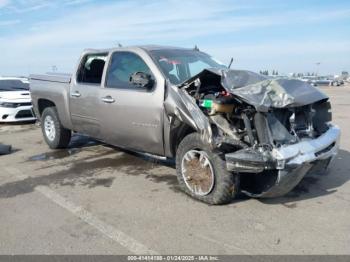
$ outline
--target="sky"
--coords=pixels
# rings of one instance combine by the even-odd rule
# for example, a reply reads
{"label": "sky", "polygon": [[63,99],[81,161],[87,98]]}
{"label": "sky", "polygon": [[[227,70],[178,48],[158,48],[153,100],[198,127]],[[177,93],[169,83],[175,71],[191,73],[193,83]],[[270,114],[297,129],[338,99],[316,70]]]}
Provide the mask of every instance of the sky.
{"label": "sky", "polygon": [[232,68],[245,69],[255,71],[276,69],[282,74],[297,72],[318,72],[322,74],[339,74],[342,70],[350,71],[350,0],[292,0],[288,1],[266,0],[262,1],[254,0],[247,1],[239,0],[144,0],[127,0],[123,1],[93,0],[0,0],[0,75],[24,75],[49,72],[55,66],[59,72],[73,72],[82,50],[86,48],[105,48],[116,47],[119,43],[125,46],[143,44],[152,44],[191,47],[197,45],[199,49],[228,64],[232,56],[233,60]]}

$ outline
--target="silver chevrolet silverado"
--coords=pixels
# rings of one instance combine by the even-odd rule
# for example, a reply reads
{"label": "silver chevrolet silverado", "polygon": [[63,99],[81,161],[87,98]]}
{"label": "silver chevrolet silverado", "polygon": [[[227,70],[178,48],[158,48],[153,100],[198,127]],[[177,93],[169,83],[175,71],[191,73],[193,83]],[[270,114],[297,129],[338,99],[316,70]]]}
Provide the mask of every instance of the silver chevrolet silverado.
{"label": "silver chevrolet silverado", "polygon": [[253,197],[275,197],[284,195],[294,188],[305,175],[326,170],[339,149],[340,129],[331,123],[331,107],[327,96],[315,87],[296,79],[270,79],[249,71],[231,70],[207,54],[195,49],[155,46],[139,46],[100,50],[84,50],[73,75],[30,75],[30,86],[34,110],[41,122],[43,136],[50,148],[55,149],[68,147],[72,132],[83,133],[106,143],[133,150],[176,159],[177,178],[183,191],[195,198],[210,204],[220,204],[228,202],[241,192]]}

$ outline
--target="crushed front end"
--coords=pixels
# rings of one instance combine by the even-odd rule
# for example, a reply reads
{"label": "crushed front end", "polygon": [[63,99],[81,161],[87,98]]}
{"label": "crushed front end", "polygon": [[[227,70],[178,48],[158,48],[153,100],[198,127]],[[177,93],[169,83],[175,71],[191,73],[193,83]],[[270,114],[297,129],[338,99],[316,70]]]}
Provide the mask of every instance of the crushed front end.
{"label": "crushed front end", "polygon": [[328,102],[322,102],[322,103],[304,107],[274,110],[267,113],[263,113],[257,112],[252,120],[254,128],[255,140],[253,146],[233,152],[225,154],[226,161],[228,170],[235,172],[240,174],[242,191],[251,196],[260,197],[272,197],[281,196],[287,193],[295,187],[306,174],[316,172],[322,172],[327,168],[337,153],[339,145],[340,129],[329,122],[330,118],[330,113],[326,109],[330,107]]}
{"label": "crushed front end", "polygon": [[241,191],[251,196],[258,197],[275,197],[284,195],[294,188],[306,174],[326,170],[338,151],[340,135],[340,129],[331,123],[332,117],[330,104],[327,96],[314,87],[297,80],[280,79],[274,80],[266,79],[261,76],[248,71],[228,70],[204,70],[203,72],[186,82],[182,86],[208,119],[212,138],[210,142],[214,150],[218,152],[226,161],[227,169],[237,175],[240,182]]}

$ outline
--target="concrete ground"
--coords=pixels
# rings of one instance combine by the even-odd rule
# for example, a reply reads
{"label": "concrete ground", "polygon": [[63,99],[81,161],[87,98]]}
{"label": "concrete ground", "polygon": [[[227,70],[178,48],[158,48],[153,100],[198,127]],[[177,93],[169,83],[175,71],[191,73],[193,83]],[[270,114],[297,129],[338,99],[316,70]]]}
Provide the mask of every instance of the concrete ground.
{"label": "concrete ground", "polygon": [[342,128],[341,149],[333,166],[327,174],[307,177],[286,197],[268,200],[241,198],[228,205],[220,206],[211,206],[195,201],[179,191],[174,168],[167,162],[157,161],[109,147],[80,136],[75,136],[69,150],[51,151],[44,142],[39,127],[33,124],[21,125],[0,125],[0,142],[13,145],[15,153],[0,157],[0,254],[144,254],[149,253],[172,254],[350,254],[350,132],[350,86],[322,88],[332,97],[334,121]]}

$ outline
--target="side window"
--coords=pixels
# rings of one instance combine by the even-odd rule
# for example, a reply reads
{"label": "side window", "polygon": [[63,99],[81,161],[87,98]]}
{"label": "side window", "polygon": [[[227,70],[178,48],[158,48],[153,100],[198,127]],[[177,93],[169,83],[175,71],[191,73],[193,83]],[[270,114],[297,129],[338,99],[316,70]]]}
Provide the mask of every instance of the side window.
{"label": "side window", "polygon": [[107,56],[107,54],[88,54],[83,58],[82,62],[78,71],[77,81],[80,83],[100,84],[101,83],[103,71],[105,63]]}
{"label": "side window", "polygon": [[130,77],[133,73],[138,72],[143,72],[151,75],[151,71],[145,62],[137,55],[133,53],[129,52],[115,52],[112,56],[110,65],[108,69],[107,74],[106,86],[110,88],[135,88],[135,86],[130,83]]}

